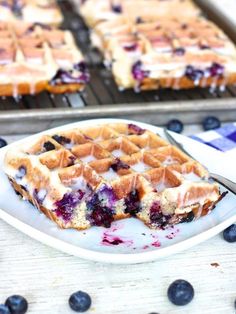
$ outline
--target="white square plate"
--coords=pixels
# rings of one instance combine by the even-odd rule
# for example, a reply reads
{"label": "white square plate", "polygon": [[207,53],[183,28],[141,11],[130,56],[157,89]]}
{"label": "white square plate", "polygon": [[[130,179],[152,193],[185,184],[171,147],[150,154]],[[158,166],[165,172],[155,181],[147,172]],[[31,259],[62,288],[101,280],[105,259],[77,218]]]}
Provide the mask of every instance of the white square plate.
{"label": "white square plate", "polygon": [[[152,230],[148,228],[141,222],[133,218],[114,222],[110,228],[106,229],[102,227],[94,227],[86,231],[66,230],[59,229],[55,223],[50,220],[27,202],[22,200],[16,195],[2,169],[5,152],[16,145],[25,141],[33,140],[39,135],[37,134],[12,144],[0,150],[0,180],[1,184],[0,195],[0,217],[11,225],[33,238],[41,242],[67,253],[90,260],[118,264],[127,264],[153,261],[159,258],[173,254],[193,246],[215,235],[236,221],[236,196],[229,192],[217,206],[212,213],[193,222],[180,224],[166,230]],[[209,168],[209,170],[225,176],[236,182],[236,174],[234,161],[225,163],[225,159],[223,154],[207,146],[181,135],[176,134],[172,134],[194,157]],[[133,123],[138,125],[143,128],[148,129],[163,136],[162,129],[147,124],[134,121],[117,119],[99,119],[84,121],[63,126],[42,133],[57,132],[71,128],[118,122]],[[222,186],[222,191],[226,190]]]}

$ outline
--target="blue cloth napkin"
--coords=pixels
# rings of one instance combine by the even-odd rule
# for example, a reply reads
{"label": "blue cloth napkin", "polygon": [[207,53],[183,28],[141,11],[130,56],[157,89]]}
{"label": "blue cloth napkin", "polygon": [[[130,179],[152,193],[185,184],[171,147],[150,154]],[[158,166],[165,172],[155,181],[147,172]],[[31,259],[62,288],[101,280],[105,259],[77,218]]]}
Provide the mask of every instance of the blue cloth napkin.
{"label": "blue cloth napkin", "polygon": [[236,154],[236,123],[231,123],[233,124],[228,124],[220,128],[211,131],[207,131],[196,135],[193,135],[190,137],[200,142],[208,145],[218,150],[226,153],[231,152],[229,153],[235,152]]}

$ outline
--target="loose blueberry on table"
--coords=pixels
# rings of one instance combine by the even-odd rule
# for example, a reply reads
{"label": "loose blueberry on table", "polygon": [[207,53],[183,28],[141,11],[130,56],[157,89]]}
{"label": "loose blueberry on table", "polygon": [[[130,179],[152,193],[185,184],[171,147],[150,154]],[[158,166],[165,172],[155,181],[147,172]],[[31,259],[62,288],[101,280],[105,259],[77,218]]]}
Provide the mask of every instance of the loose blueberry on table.
{"label": "loose blueberry on table", "polygon": [[10,310],[9,309],[6,305],[0,304],[0,314],[11,314]]}
{"label": "loose blueberry on table", "polygon": [[236,224],[234,224],[228,227],[228,228],[224,230],[223,235],[223,237],[226,241],[231,243],[236,242]]}
{"label": "loose blueberry on table", "polygon": [[172,119],[174,120],[171,120],[168,122],[166,128],[167,126],[167,129],[176,133],[180,133],[182,132],[184,127],[183,128],[183,123],[180,121],[176,119]]}
{"label": "loose blueberry on table", "polygon": [[28,308],[28,304],[27,300],[23,297],[19,295],[15,295],[8,297],[5,303],[6,306],[10,309],[10,313],[13,314],[22,314],[26,313]]}
{"label": "loose blueberry on table", "polygon": [[169,300],[174,304],[180,306],[186,305],[187,304],[192,301],[192,300],[194,296],[194,290],[191,284],[188,282],[184,280],[179,279],[179,280],[174,281],[169,287],[167,292]]}
{"label": "loose blueberry on table", "polygon": [[218,118],[217,118],[213,116],[208,116],[210,117],[206,117],[203,121],[203,128],[205,131],[212,130],[219,128],[221,125],[221,123]]}
{"label": "loose blueberry on table", "polygon": [[86,312],[91,306],[91,302],[92,304],[91,297],[85,292],[81,291],[77,291],[70,296],[69,300],[69,304],[72,310],[73,310],[76,312],[81,312],[79,313]]}
{"label": "loose blueberry on table", "polygon": [[8,144],[7,143],[3,138],[0,138],[0,148],[4,147]]}

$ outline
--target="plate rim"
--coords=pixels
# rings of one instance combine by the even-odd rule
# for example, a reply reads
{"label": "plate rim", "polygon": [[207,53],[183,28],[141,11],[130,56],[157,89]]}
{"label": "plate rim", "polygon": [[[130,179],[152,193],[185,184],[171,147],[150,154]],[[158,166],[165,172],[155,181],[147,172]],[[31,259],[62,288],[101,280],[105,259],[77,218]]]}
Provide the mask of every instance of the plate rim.
{"label": "plate rim", "polygon": [[[13,227],[35,240],[68,254],[92,261],[99,262],[117,264],[135,264],[154,261],[158,259],[172,255],[185,250],[211,238],[225,229],[236,221],[236,214],[224,220],[211,228],[206,230],[187,239],[163,248],[158,248],[152,251],[129,253],[117,253],[101,252],[81,247],[67,242],[33,227],[8,213],[4,209],[0,208],[0,218]],[[89,119],[67,124],[40,132],[26,137],[10,144],[0,150],[0,156],[5,154],[8,149],[22,143],[26,142],[43,134],[49,134],[52,132],[59,130],[64,130],[88,123],[104,124],[109,123],[133,123],[144,127],[150,129],[162,130],[162,128],[146,123],[128,119],[108,118],[104,118],[100,119]],[[188,139],[194,142],[194,140],[182,135],[172,133],[175,137]],[[218,152],[212,148],[205,145],[209,150],[217,154]],[[4,172],[1,166],[0,171]],[[197,143],[202,146],[205,144]]]}

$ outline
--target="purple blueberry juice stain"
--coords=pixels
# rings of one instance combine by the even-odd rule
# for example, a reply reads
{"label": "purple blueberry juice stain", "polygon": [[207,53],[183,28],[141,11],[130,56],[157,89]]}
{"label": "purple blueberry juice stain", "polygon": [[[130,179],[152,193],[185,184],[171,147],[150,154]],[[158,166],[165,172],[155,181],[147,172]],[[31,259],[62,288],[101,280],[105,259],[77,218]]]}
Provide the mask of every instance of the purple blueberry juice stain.
{"label": "purple blueberry juice stain", "polygon": [[150,245],[157,248],[161,247],[161,245],[160,241],[157,240],[155,241]]}
{"label": "purple blueberry juice stain", "polygon": [[102,236],[101,245],[106,246],[116,246],[120,245],[124,246],[129,247],[133,245],[133,240],[126,239],[126,238],[115,235],[108,232],[104,232]]}
{"label": "purple blueberry juice stain", "polygon": [[174,239],[180,231],[177,227],[177,230],[173,225],[172,231],[165,236],[165,238],[166,238],[170,240]]}
{"label": "purple blueberry juice stain", "polygon": [[138,126],[134,124],[128,124],[129,135],[130,134],[135,134],[140,135],[144,134],[146,130],[141,128],[141,127]]}

